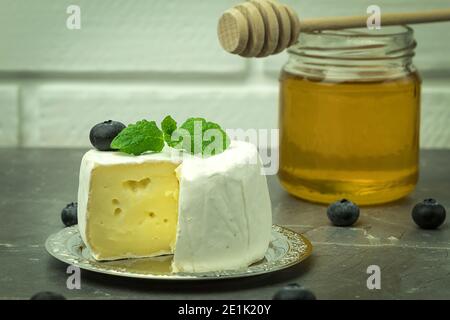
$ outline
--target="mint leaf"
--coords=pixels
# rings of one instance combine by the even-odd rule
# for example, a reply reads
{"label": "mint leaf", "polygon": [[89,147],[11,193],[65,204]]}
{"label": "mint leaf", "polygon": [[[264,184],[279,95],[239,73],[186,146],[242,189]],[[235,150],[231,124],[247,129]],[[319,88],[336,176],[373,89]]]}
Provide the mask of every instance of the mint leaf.
{"label": "mint leaf", "polygon": [[206,121],[204,118],[189,118],[177,129],[174,131],[168,144],[173,147],[185,150],[193,154],[212,155],[223,152],[230,144],[230,139],[223,129],[216,123]]}
{"label": "mint leaf", "polygon": [[165,117],[161,123],[161,127],[164,135],[164,139],[169,146],[170,146],[174,145],[174,141],[172,141],[171,137],[173,132],[177,129],[177,124],[175,120],[169,115]]}
{"label": "mint leaf", "polygon": [[171,135],[177,128],[177,122],[169,115],[165,117],[161,123],[161,127],[163,132],[168,134]]}
{"label": "mint leaf", "polygon": [[129,154],[138,155],[147,151],[160,152],[164,146],[163,132],[158,128],[155,121],[142,120],[130,125],[121,131],[114,139],[111,144],[112,149],[113,148]]}

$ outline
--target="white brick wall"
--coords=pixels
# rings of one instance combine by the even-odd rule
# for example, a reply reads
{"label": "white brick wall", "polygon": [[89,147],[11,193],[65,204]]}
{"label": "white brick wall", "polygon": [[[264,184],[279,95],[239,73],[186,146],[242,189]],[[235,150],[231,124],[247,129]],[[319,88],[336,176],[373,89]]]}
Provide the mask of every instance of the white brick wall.
{"label": "white brick wall", "polygon": [[[174,115],[177,119],[182,120],[194,115],[202,116],[211,119],[217,119],[227,128],[239,127],[248,128],[276,128],[275,114],[276,94],[273,89],[252,91],[231,85],[227,88],[221,87],[180,85],[176,86],[156,86],[144,84],[98,84],[92,85],[67,83],[67,84],[42,85],[32,91],[34,98],[30,99],[24,109],[25,113],[36,113],[24,126],[23,133],[23,145],[28,146],[84,146],[89,145],[88,134],[91,127],[98,122],[109,119],[118,119],[126,124],[145,118],[160,121],[169,113]],[[261,114],[261,109],[266,111]]]}
{"label": "white brick wall", "polygon": [[[245,65],[245,61],[232,59],[217,46],[215,25],[217,17],[228,5],[229,1],[200,1],[172,0],[168,1],[116,0],[40,0],[36,1],[22,0],[0,0],[0,58],[0,70],[11,71],[114,71],[130,71],[142,73],[151,71],[225,73],[239,72]],[[66,29],[66,8],[71,4],[78,4],[81,9],[81,30]]]}
{"label": "white brick wall", "polygon": [[[268,59],[248,60],[224,53],[218,44],[216,34],[216,24],[221,12],[239,1],[219,0],[147,0],[38,0],[0,0],[0,145],[35,147],[88,146],[88,130],[94,123],[111,118],[127,123],[144,117],[159,120],[168,113],[181,120],[192,115],[205,116],[230,128],[273,128],[277,126],[277,75],[286,58],[285,53]],[[450,42],[446,33],[450,23],[418,26],[415,34],[419,44],[415,61],[424,76],[421,146],[428,148],[450,148]],[[379,0],[375,2],[367,0],[340,1],[338,7],[335,0],[287,0],[303,17],[363,14],[367,6],[374,3],[380,5],[383,11],[415,10],[446,7],[450,7],[450,0]],[[65,22],[68,4],[77,4],[81,6],[82,30],[67,30]]]}

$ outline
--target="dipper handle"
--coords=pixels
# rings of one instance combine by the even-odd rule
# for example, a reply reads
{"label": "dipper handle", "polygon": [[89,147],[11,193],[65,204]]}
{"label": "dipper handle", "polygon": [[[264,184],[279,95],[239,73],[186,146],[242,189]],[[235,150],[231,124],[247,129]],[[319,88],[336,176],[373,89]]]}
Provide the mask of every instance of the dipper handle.
{"label": "dipper handle", "polygon": [[[224,12],[219,20],[218,27],[218,35],[221,45],[227,52],[245,57],[263,57],[281,52],[296,42],[300,31],[314,31],[366,27],[368,16],[329,17],[312,19],[300,21],[295,11],[291,8],[274,0],[249,0]],[[382,26],[450,21],[450,9],[441,9],[411,13],[398,13],[382,14],[381,19]]]}

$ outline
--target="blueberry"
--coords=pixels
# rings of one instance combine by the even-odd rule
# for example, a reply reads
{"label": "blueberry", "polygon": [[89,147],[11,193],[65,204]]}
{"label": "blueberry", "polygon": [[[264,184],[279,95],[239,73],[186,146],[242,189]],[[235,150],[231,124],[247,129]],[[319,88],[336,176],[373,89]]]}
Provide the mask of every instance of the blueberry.
{"label": "blueberry", "polygon": [[73,202],[69,204],[62,210],[61,215],[61,219],[65,226],[69,227],[70,226],[75,225],[78,223],[77,218],[77,203]]}
{"label": "blueberry", "polygon": [[30,299],[33,300],[66,300],[66,298],[62,295],[57,293],[46,291],[48,292],[40,292],[33,295]]}
{"label": "blueberry", "polygon": [[280,290],[273,296],[273,300],[316,300],[316,296],[310,291],[295,283],[294,284],[290,284],[286,286]]}
{"label": "blueberry", "polygon": [[91,129],[89,137],[92,145],[96,148],[101,151],[111,151],[111,143],[116,136],[126,127],[123,123],[115,121],[109,120],[101,123],[97,124]]}
{"label": "blueberry", "polygon": [[350,226],[354,224],[358,220],[359,216],[359,207],[351,201],[344,199],[333,203],[327,208],[327,213],[328,217],[332,223],[336,226]]}
{"label": "blueberry", "polygon": [[414,221],[420,228],[427,229],[435,229],[439,227],[445,220],[446,216],[446,212],[445,208],[434,199],[426,199],[421,202],[415,205],[412,211],[412,217]]}

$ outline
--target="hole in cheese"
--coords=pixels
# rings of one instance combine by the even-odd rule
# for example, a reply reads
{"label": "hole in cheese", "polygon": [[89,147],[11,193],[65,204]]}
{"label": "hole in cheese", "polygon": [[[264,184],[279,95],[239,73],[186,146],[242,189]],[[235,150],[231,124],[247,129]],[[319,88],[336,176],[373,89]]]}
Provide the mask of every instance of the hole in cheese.
{"label": "hole in cheese", "polygon": [[[147,163],[107,165],[100,165],[94,168],[91,173],[91,181],[87,206],[86,238],[97,259],[102,260],[111,260],[129,257],[145,257],[172,253],[175,245],[178,216],[178,205],[179,183],[174,171],[179,165],[168,161]],[[114,219],[118,214],[121,219]],[[166,192],[170,192],[171,196],[167,196]],[[112,211],[115,215],[111,217]]]}
{"label": "hole in cheese", "polygon": [[123,182],[123,186],[133,192],[137,192],[140,190],[144,189],[150,184],[151,180],[151,179],[147,177],[145,178],[137,181],[135,180],[128,180]]}

